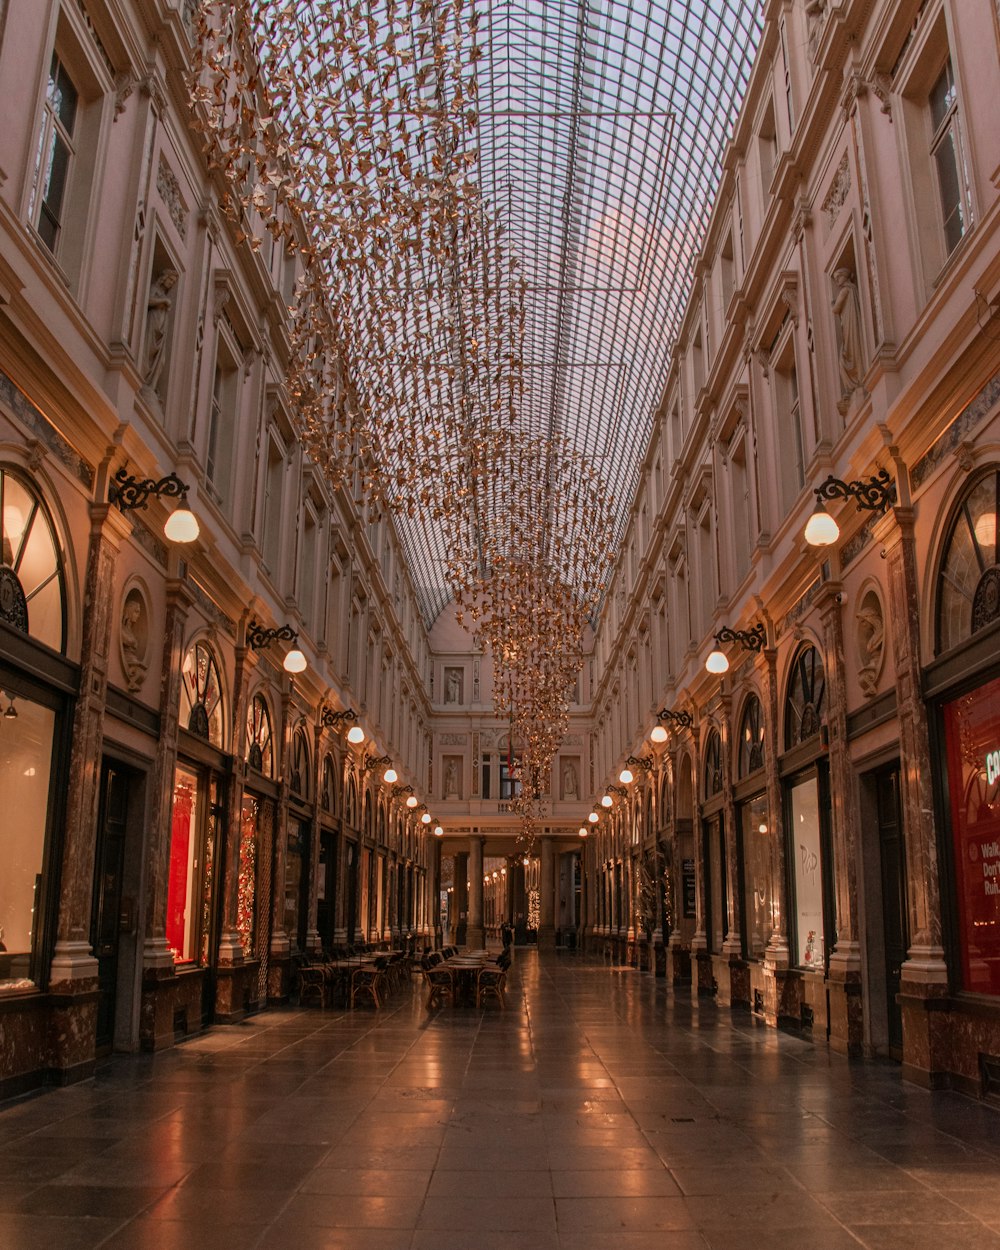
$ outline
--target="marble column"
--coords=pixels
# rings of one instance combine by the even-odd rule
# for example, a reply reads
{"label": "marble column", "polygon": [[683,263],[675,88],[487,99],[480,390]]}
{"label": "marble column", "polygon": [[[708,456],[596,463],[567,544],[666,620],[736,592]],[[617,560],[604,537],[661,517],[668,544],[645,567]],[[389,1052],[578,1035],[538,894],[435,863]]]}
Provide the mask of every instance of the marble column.
{"label": "marble column", "polygon": [[830,954],[828,979],[830,1044],[833,1049],[856,1056],[861,1054],[863,1039],[862,963],[857,927],[858,903],[858,809],[847,734],[847,696],[844,666],[844,642],[840,584],[833,581],[826,582],[818,602],[824,629],[824,664],[826,675],[827,728],[836,911],[836,944]]}
{"label": "marble column", "polygon": [[554,899],[554,867],[553,844],[551,838],[544,836],[540,838],[539,920],[538,945],[539,951],[550,951],[555,949],[555,929],[553,909]]}
{"label": "marble column", "polygon": [[290,991],[291,940],[284,927],[287,850],[289,826],[288,780],[291,768],[291,726],[292,706],[290,688],[282,691],[280,726],[277,742],[277,761],[280,781],[275,820],[273,866],[272,919],[268,985],[268,1001],[285,1002]]}
{"label": "marble column", "polygon": [[48,988],[53,994],[53,1064],[63,1081],[89,1076],[93,1069],[98,964],[90,945],[105,709],[111,641],[116,615],[116,568],[119,551],[132,526],[111,503],[91,505],[91,524],[85,582],[79,694],[74,711],[64,822],[57,935]]}
{"label": "marble column", "polygon": [[469,908],[466,943],[471,949],[482,949],[485,945],[485,938],[483,908],[484,899],[483,862],[483,838],[472,835],[469,841]]}
{"label": "marble column", "polygon": [[312,797],[311,843],[308,854],[306,937],[306,950],[316,955],[322,951],[322,938],[318,929],[319,878],[321,857],[321,823],[320,816],[322,804],[322,753],[321,749],[322,729],[321,723],[317,721],[314,730],[314,738],[312,746],[312,783],[310,792]]}
{"label": "marble column", "polygon": [[[949,1055],[936,1053],[936,1047],[944,1043],[944,1030],[935,1027],[934,1004],[947,996],[948,984],[941,925],[941,897],[932,784],[934,769],[930,747],[927,712],[921,691],[919,582],[912,507],[896,507],[874,536],[882,542],[888,565],[888,614],[895,668],[901,775],[901,801],[905,851],[910,947],[902,967],[900,1000],[903,1022],[903,1072],[908,1078],[931,1086],[936,1080],[936,1073],[947,1068]],[[902,502],[909,503],[905,469],[897,460],[897,478]]]}
{"label": "marble column", "polygon": [[146,907],[140,1027],[141,1045],[145,1051],[173,1045],[175,973],[173,957],[166,940],[166,923],[172,812],[179,722],[184,638],[188,614],[194,600],[186,581],[177,575],[178,557],[174,552],[171,558],[171,577],[167,580],[160,687],[160,732],[157,741],[150,787],[150,821],[147,846]]}
{"label": "marble column", "polygon": [[769,827],[771,832],[772,928],[764,956],[764,977],[765,1021],[773,1027],[784,1023],[799,1024],[801,1017],[798,978],[790,976],[790,951],[788,937],[788,880],[786,867],[783,796],[778,761],[782,746],[779,683],[777,673],[777,651],[768,647],[763,654],[761,701],[764,726],[764,758]]}
{"label": "marble column", "polygon": [[[246,622],[241,622],[240,643],[235,649],[235,659],[230,738],[232,745],[232,771],[228,788],[228,800],[225,817],[220,823],[218,853],[221,865],[220,887],[222,891],[221,925],[217,953],[210,952],[210,959],[216,957],[218,972],[216,984],[215,1019],[223,1023],[232,1022],[244,1013],[241,975],[237,970],[244,962],[244,953],[237,925],[243,799],[246,776],[246,731],[247,697],[250,675],[247,649],[243,640]],[[255,901],[255,906],[270,907],[270,898]]]}

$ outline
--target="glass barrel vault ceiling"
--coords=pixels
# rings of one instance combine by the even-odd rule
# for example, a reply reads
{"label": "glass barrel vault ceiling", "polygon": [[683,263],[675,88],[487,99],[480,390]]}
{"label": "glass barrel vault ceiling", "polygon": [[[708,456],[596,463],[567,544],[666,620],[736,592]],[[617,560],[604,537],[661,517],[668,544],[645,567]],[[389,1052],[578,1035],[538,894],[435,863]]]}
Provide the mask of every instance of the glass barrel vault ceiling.
{"label": "glass barrel vault ceiling", "polygon": [[[565,434],[594,464],[619,502],[620,540],[665,376],[670,349],[691,284],[691,265],[701,246],[719,176],[721,157],[745,88],[762,25],[757,0],[528,0],[493,0],[486,8],[481,38],[478,178],[485,198],[494,204],[527,283],[524,423],[534,434]],[[397,522],[428,623],[434,619],[450,597],[441,574],[445,553],[434,527],[402,516]]]}

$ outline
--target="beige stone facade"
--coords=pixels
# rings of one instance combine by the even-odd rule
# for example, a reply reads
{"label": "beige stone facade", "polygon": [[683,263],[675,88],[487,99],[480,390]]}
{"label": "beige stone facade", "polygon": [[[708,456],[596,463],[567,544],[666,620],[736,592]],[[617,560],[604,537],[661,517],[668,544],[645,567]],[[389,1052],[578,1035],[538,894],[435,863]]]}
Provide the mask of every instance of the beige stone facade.
{"label": "beige stone facade", "polygon": [[[0,763],[6,811],[0,863],[0,1097],[49,1079],[84,1078],[106,1050],[159,1049],[211,1022],[232,1022],[295,991],[295,963],[322,948],[456,938],[476,946],[508,920],[522,939],[584,946],[855,1055],[895,1055],[912,1078],[988,1093],[1000,1070],[1000,907],[989,888],[1000,865],[1000,586],[996,541],[1000,449],[1000,12],[991,0],[767,0],[761,47],[731,142],[649,446],[615,576],[586,652],[533,848],[516,843],[516,742],[492,709],[490,656],[476,652],[449,607],[429,626],[393,527],[350,491],[333,491],[300,449],[283,382],[297,260],[269,241],[255,251],[218,209],[224,185],[190,126],[186,87],[195,6],[187,0],[8,0],[0,5],[0,70],[6,122],[0,133]],[[896,494],[884,512],[831,500],[841,537],[820,551],[802,537],[822,481],[866,481],[884,471]],[[175,473],[202,528],[194,545],[174,545],[162,532],[175,496],[122,509],[119,472],[155,484]],[[309,667],[292,678],[281,665],[292,638],[253,642],[256,628],[293,631]],[[724,627],[740,633],[723,676],[706,673],[705,658]],[[386,755],[400,776],[383,782]]]}

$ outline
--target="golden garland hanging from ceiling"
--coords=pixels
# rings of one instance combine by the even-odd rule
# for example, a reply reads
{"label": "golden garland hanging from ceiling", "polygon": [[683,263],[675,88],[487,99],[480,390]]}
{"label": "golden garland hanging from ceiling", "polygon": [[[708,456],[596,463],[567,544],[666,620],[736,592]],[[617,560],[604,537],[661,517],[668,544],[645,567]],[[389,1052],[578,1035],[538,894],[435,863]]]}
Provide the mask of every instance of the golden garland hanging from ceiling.
{"label": "golden garland hanging from ceiling", "polygon": [[479,8],[465,0],[203,0],[190,91],[195,123],[204,132],[210,161],[226,182],[221,204],[237,226],[237,241],[259,250],[267,236],[301,255],[304,269],[289,311],[288,393],[303,444],[335,489],[358,481],[374,504],[419,520],[442,536],[449,556],[445,573],[462,619],[493,655],[496,671],[494,703],[521,746],[519,811],[530,843],[552,763],[568,725],[568,696],[582,665],[581,635],[604,595],[602,576],[614,531],[614,502],[590,463],[564,438],[530,434],[524,412],[525,285],[493,209],[483,200],[477,180]]}

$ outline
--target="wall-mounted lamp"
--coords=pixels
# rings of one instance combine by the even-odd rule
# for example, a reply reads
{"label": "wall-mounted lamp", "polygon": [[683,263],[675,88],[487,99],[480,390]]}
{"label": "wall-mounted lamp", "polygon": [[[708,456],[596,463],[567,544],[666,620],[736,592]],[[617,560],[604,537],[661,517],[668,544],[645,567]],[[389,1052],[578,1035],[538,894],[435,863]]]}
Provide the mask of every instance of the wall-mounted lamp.
{"label": "wall-mounted lamp", "polygon": [[766,643],[766,634],[764,626],[759,623],[749,630],[735,630],[727,626],[723,627],[715,636],[716,646],[706,659],[705,668],[709,673],[720,675],[726,672],[730,667],[728,658],[721,649],[722,644],[736,643],[746,650],[756,653],[761,651]]}
{"label": "wall-mounted lamp", "polygon": [[668,734],[665,728],[661,725],[657,724],[650,730],[650,739],[653,743],[660,744],[666,742],[668,738]]}
{"label": "wall-mounted lamp", "polygon": [[578,835],[582,838],[586,838],[589,832],[586,826],[581,826],[578,831]]}
{"label": "wall-mounted lamp", "polygon": [[592,824],[596,824],[600,818],[599,814],[596,810],[592,810],[587,817],[588,821]]}
{"label": "wall-mounted lamp", "polygon": [[[247,630],[247,642],[252,649],[257,650],[265,648],[275,641],[287,641],[297,644],[298,633],[289,626],[264,628],[255,621],[251,621]],[[284,657],[283,664],[284,670],[294,675],[303,672],[308,666],[306,658],[296,644]]]}
{"label": "wall-mounted lamp", "polygon": [[435,837],[442,837],[444,833],[443,827],[439,824],[435,826],[433,832]]}
{"label": "wall-mounted lamp", "polygon": [[613,805],[613,799],[610,793],[605,793],[600,800],[602,808],[610,809]]}
{"label": "wall-mounted lamp", "polygon": [[634,779],[633,769],[650,773],[655,765],[652,755],[640,757],[628,755],[625,766],[619,776],[619,781],[628,786]]}
{"label": "wall-mounted lamp", "polygon": [[665,721],[675,727],[691,729],[694,722],[692,713],[685,710],[673,710],[664,708],[658,711],[657,716],[659,721]]}
{"label": "wall-mounted lamp", "polygon": [[377,768],[390,768],[392,761],[389,755],[374,756],[366,754],[363,759],[362,768],[363,771],[370,771]]}
{"label": "wall-mounted lamp", "polygon": [[177,498],[182,505],[169,515],[164,526],[164,533],[168,540],[178,543],[191,543],[199,537],[200,529],[197,519],[186,505],[189,486],[172,473],[160,479],[139,479],[128,473],[123,466],[117,471],[109,488],[108,499],[123,513],[135,509],[145,509],[149,498]]}
{"label": "wall-mounted lamp", "polygon": [[411,793],[409,797],[406,800],[406,808],[413,809],[418,806],[418,801],[415,795]]}
{"label": "wall-mounted lamp", "polygon": [[[400,785],[394,785],[391,793],[393,798],[400,797],[404,794],[413,797],[413,785]],[[416,806],[417,801],[414,796],[412,805],[407,801],[407,806]]]}
{"label": "wall-mounted lamp", "polygon": [[896,502],[896,486],[888,471],[882,468],[877,474],[864,481],[859,479],[847,482],[830,475],[814,492],[817,498],[817,504],[805,527],[804,536],[807,543],[814,546],[828,546],[837,542],[841,532],[836,521],[826,510],[824,501],[839,499],[855,499],[859,511],[871,511],[883,513]]}
{"label": "wall-mounted lamp", "polygon": [[350,725],[347,735],[347,741],[353,745],[359,745],[365,741],[365,732],[357,722],[358,718],[357,712],[351,708],[338,711],[328,706],[323,708],[321,715],[321,723],[323,727],[340,730],[346,725]]}

